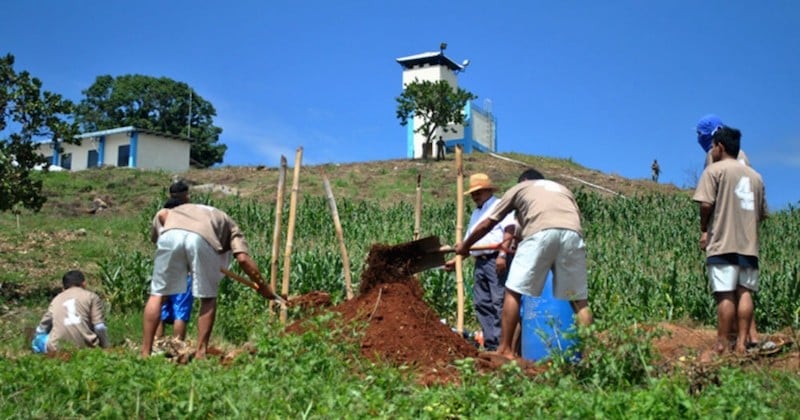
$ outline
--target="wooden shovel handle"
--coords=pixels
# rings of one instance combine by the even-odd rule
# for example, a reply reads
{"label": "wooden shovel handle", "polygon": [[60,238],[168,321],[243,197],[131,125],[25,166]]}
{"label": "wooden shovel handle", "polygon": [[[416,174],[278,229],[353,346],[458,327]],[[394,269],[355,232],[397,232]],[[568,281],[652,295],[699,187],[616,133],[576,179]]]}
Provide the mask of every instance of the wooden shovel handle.
{"label": "wooden shovel handle", "polygon": [[[470,251],[498,250],[501,247],[502,243],[495,243],[493,244],[489,244],[470,247]],[[446,253],[455,252],[454,247],[446,245],[439,248],[436,252]]]}
{"label": "wooden shovel handle", "polygon": [[[262,285],[241,276],[224,268],[220,268],[220,272],[233,279],[251,288],[266,297],[261,289]],[[272,291],[272,299],[277,301],[280,303],[284,303],[286,301]],[[267,292],[269,289],[267,286]]]}

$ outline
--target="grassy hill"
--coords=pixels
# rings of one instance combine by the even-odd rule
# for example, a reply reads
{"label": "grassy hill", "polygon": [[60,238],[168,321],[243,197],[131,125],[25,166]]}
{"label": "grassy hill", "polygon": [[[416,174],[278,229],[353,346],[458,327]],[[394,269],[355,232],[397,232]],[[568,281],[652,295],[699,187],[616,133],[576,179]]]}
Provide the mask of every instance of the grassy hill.
{"label": "grassy hill", "polygon": [[[27,285],[47,283],[57,290],[60,274],[70,268],[80,268],[94,275],[98,274],[98,261],[106,251],[122,244],[139,242],[149,220],[143,212],[164,199],[171,180],[178,177],[193,185],[192,194],[221,198],[231,194],[269,206],[275,202],[278,174],[278,167],[225,167],[201,170],[193,169],[183,174],[123,169],[111,167],[72,173],[60,172],[45,175],[45,193],[49,198],[39,214],[24,213],[18,218],[11,214],[0,214],[0,252],[0,282],[18,284],[16,291],[3,291],[5,295],[23,293]],[[441,161],[393,160],[357,163],[301,166],[298,197],[320,197],[324,195],[321,174],[328,176],[336,200],[359,200],[391,205],[401,202],[414,203],[417,176],[421,175],[423,206],[433,203],[456,202],[456,163],[451,159]],[[572,188],[591,190],[605,196],[616,194],[627,196],[653,192],[683,193],[673,185],[656,184],[648,180],[632,180],[586,168],[571,161],[516,154],[505,154],[499,157],[478,153],[463,156],[464,183],[472,173],[485,172],[503,189],[515,184],[517,175],[526,167],[536,167],[548,177]],[[291,190],[293,171],[292,166],[287,170],[286,203]],[[107,208],[95,211],[98,199],[107,204]],[[68,246],[77,242],[83,245],[76,247]]]}
{"label": "grassy hill", "polygon": [[[674,186],[630,179],[585,168],[571,161],[514,154],[498,156],[475,154],[464,157],[464,175],[486,171],[503,190],[512,185],[523,168],[531,166],[574,190],[584,218],[591,305],[597,320],[583,343],[589,350],[577,366],[558,358],[531,374],[512,365],[486,373],[474,360],[450,361],[445,368],[459,371],[457,382],[420,386],[413,366],[397,366],[360,357],[360,329],[355,327],[330,328],[330,312],[313,319],[316,327],[301,335],[282,335],[283,326],[266,309],[262,298],[235,282],[222,282],[212,344],[240,355],[229,360],[196,361],[179,367],[162,358],[139,359],[135,349],[141,337],[141,312],[154,250],[146,235],[151,217],[163,202],[175,174],[112,168],[44,175],[48,201],[40,213],[0,214],[0,418],[117,417],[411,418],[518,417],[520,413],[540,413],[548,417],[721,417],[735,415],[755,417],[789,417],[800,408],[797,351],[785,352],[772,359],[734,359],[710,365],[694,365],[695,348],[682,345],[703,336],[693,329],[666,339],[668,347],[683,351],[671,361],[659,359],[651,343],[661,323],[701,326],[715,325],[715,305],[705,286],[704,255],[698,248],[698,211],[688,192]],[[291,294],[328,291],[336,303],[343,300],[343,265],[322,185],[321,172],[329,178],[338,205],[354,279],[358,280],[370,245],[411,240],[416,180],[421,174],[423,195],[422,235],[438,235],[445,243],[453,240],[456,210],[455,162],[388,161],[302,167],[290,277]],[[60,276],[72,267],[86,271],[91,288],[100,292],[106,304],[113,348],[107,352],[85,351],[61,358],[42,358],[30,354],[24,332],[35,325],[50,298],[60,290]],[[176,174],[192,185],[192,200],[219,206],[237,220],[248,238],[254,257],[268,278],[278,172],[275,167],[227,167]],[[796,339],[800,297],[800,210],[791,209],[773,214],[762,228],[760,280],[762,287],[756,298],[756,315],[761,332],[785,331]],[[453,274],[430,269],[419,275],[426,303],[452,326],[457,294]],[[465,319],[475,328],[468,291]],[[471,288],[471,265],[464,272],[465,289]],[[292,181],[292,170],[287,171],[287,204]],[[464,196],[467,215],[472,202]],[[292,321],[305,314],[289,313]],[[196,333],[193,320],[188,337]],[[285,232],[288,206],[283,211]]]}

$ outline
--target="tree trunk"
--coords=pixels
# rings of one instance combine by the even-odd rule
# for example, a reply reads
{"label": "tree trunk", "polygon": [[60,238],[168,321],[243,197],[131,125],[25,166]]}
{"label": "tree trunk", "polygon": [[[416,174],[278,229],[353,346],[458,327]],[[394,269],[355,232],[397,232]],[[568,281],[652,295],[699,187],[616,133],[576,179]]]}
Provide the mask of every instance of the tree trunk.
{"label": "tree trunk", "polygon": [[423,151],[422,156],[424,160],[426,160],[432,156],[433,144],[430,142],[425,142],[427,143],[423,143]]}

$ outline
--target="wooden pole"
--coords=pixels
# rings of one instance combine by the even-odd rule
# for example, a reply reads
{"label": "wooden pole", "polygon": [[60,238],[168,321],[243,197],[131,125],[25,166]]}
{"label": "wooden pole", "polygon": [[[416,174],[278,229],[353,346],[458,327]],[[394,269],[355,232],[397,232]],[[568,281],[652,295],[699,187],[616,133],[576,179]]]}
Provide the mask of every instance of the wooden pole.
{"label": "wooden pole", "polygon": [[[278,262],[281,238],[282,217],[284,204],[285,188],[285,182],[287,167],[287,160],[285,156],[281,155],[275,206],[275,221],[272,242],[272,247],[270,271],[270,285],[273,291],[277,291]],[[269,308],[273,309],[273,301],[270,301]]]}
{"label": "wooden pole", "polygon": [[415,220],[413,240],[416,240],[420,238],[421,216],[422,197],[421,188],[421,174],[418,173],[417,180],[416,188],[415,211]]}
{"label": "wooden pole", "polygon": [[[296,152],[295,164],[293,174],[292,187],[290,199],[290,211],[286,239],[281,295],[288,296],[289,290],[289,284],[291,264],[291,256],[293,245],[293,237],[294,233],[297,203],[299,187],[299,178],[302,159],[303,148],[299,147]],[[281,323],[285,324],[287,319],[287,309],[285,303],[281,307],[280,319]]]}
{"label": "wooden pole", "polygon": [[[455,157],[457,177],[457,201],[456,205],[457,213],[455,239],[456,243],[463,241],[463,233],[464,205],[463,182],[462,145],[457,145],[455,149]],[[463,333],[464,323],[464,292],[463,269],[462,264],[464,258],[460,255],[456,255],[455,260],[455,266],[457,286],[457,313],[456,328],[459,333]]]}
{"label": "wooden pole", "polygon": [[350,265],[350,263],[343,235],[343,230],[340,221],[338,210],[329,180],[322,169],[319,169],[323,179],[323,184],[328,202],[332,215],[336,234],[339,244],[340,250],[342,258],[346,296],[348,301],[354,297],[352,287]]}

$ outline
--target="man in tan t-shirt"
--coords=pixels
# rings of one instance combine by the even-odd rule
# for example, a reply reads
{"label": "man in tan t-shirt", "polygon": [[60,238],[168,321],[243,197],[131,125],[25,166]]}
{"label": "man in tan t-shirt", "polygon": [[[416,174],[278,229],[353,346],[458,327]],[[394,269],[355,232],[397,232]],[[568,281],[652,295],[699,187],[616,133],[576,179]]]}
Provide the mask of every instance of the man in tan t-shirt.
{"label": "man in tan t-shirt", "polygon": [[160,319],[161,307],[165,296],[186,291],[186,276],[192,274],[193,297],[199,298],[201,303],[198,318],[198,346],[194,357],[201,359],[205,357],[215,318],[218,287],[223,276],[219,269],[227,267],[227,255],[232,254],[244,272],[255,282],[266,289],[264,295],[270,298],[276,297],[271,289],[266,285],[256,264],[250,256],[248,246],[243,234],[236,223],[224,212],[211,206],[187,203],[173,208],[162,225],[158,215],[154,217],[152,228],[155,232],[151,237],[155,240],[157,247],[151,284],[151,293],[144,309],[142,356],[150,356],[155,332]]}
{"label": "man in tan t-shirt", "polygon": [[62,278],[62,285],[64,290],[53,299],[36,330],[37,337],[33,344],[35,352],[53,352],[59,350],[64,342],[68,343],[78,348],[93,347],[101,346],[105,348],[110,346],[104,319],[103,306],[98,295],[85,289],[85,278],[82,272],[77,270],[73,270],[66,273]]}
{"label": "man in tan t-shirt", "polygon": [[[704,163],[704,169],[714,162],[712,155],[712,137],[715,132],[724,125],[721,119],[717,115],[709,114],[701,118],[696,125],[698,143],[706,154],[706,159]],[[749,329],[748,345],[755,346],[759,345],[759,336],[757,329],[755,317],[753,317]],[[751,166],[748,158],[741,146],[735,159],[745,166]],[[732,331],[732,335],[737,335],[735,326]],[[760,344],[768,344],[771,342],[768,341]]]}
{"label": "man in tan t-shirt", "polygon": [[592,315],[588,305],[588,291],[585,247],[578,206],[571,192],[565,187],[553,181],[545,180],[542,174],[532,168],[521,173],[517,185],[507,190],[488,217],[476,225],[469,236],[455,247],[456,253],[467,256],[472,245],[486,234],[505,216],[514,211],[521,230],[522,241],[518,244],[515,257],[506,281],[501,327],[501,339],[496,353],[508,359],[515,358],[515,353],[512,344],[515,327],[520,322],[520,304],[521,294],[541,296],[548,272],[553,271],[553,295],[559,299],[569,300],[580,324],[587,326],[592,323]]}
{"label": "man in tan t-shirt", "polygon": [[739,150],[741,134],[739,130],[724,126],[714,131],[711,151],[714,163],[706,168],[702,174],[693,198],[700,205],[700,248],[706,251],[709,283],[717,303],[718,331],[714,350],[719,353],[729,350],[728,335],[736,323],[737,338],[734,350],[739,353],[745,352],[748,344],[748,335],[753,315],[753,303],[751,293],[758,291],[759,223],[767,217],[765,190],[761,176],[755,170],[735,160]]}

